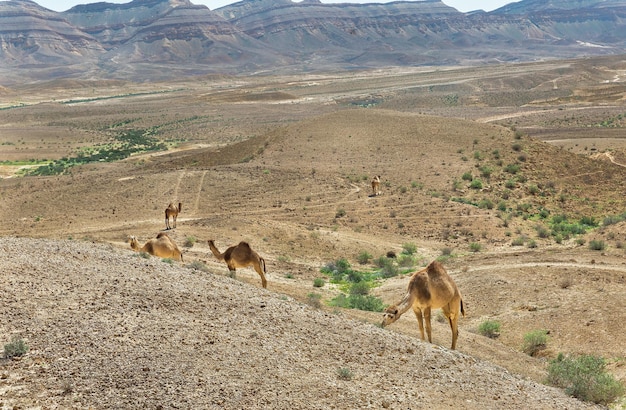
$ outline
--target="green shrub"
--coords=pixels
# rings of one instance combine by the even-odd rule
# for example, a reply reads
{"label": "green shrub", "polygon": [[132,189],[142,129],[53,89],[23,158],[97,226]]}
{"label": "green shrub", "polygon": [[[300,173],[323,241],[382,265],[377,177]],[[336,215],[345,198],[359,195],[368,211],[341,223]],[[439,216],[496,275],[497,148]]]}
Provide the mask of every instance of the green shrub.
{"label": "green shrub", "polygon": [[526,237],[522,236],[520,236],[512,240],[511,245],[512,246],[523,246],[526,240]]}
{"label": "green shrub", "polygon": [[462,180],[468,181],[472,181],[473,179],[473,177],[471,173],[470,172],[466,172],[461,176]]}
{"label": "green shrub", "polygon": [[357,261],[361,264],[363,265],[368,263],[372,257],[373,256],[366,251],[361,251],[357,257]]}
{"label": "green shrub", "polygon": [[346,295],[342,293],[330,301],[330,306],[352,309],[365,310],[363,311],[383,312],[384,306],[382,300],[371,295]]}
{"label": "green shrub", "polygon": [[397,259],[398,266],[401,267],[406,268],[410,268],[416,265],[416,259],[414,256],[405,254],[401,254]]}
{"label": "green shrub", "polygon": [[531,356],[535,356],[538,352],[546,348],[548,338],[546,330],[534,330],[524,335],[524,343],[522,349],[525,353]]}
{"label": "green shrub", "polygon": [[402,249],[402,253],[408,255],[414,255],[417,249],[416,245],[412,243],[406,243],[402,245],[403,251]]}
{"label": "green shrub", "polygon": [[4,345],[4,357],[9,359],[15,357],[23,356],[29,349],[26,343],[22,339],[17,336],[13,336],[10,343]]}
{"label": "green shrub", "polygon": [[498,337],[500,334],[500,329],[501,325],[498,321],[486,320],[479,325],[478,330],[481,335],[488,337],[493,339]]}
{"label": "green shrub", "polygon": [[359,282],[357,282],[352,284],[349,289],[350,296],[351,295],[365,295],[369,294],[370,287],[367,282],[363,281]]}
{"label": "green shrub", "polygon": [[185,247],[189,248],[193,247],[196,241],[196,238],[192,236],[188,236],[185,241],[184,244]]}
{"label": "green shrub", "polygon": [[601,251],[606,249],[606,244],[604,241],[600,240],[591,240],[589,243],[589,248],[592,250]]}
{"label": "green shrub", "polygon": [[614,401],[624,394],[624,386],[605,370],[605,362],[603,358],[591,355],[583,355],[576,358],[567,357],[560,353],[557,358],[549,362],[547,382],[554,386],[565,389],[566,393],[581,400],[593,402],[599,404],[606,405]]}
{"label": "green shrub", "polygon": [[347,368],[339,368],[337,371],[337,377],[341,380],[349,381],[352,380],[353,376],[352,372]]}
{"label": "green shrub", "polygon": [[313,282],[313,286],[319,288],[324,286],[325,284],[325,280],[322,278],[315,278]]}
{"label": "green shrub", "polygon": [[470,246],[470,251],[473,252],[479,252],[482,248],[481,244],[476,242],[471,242],[469,246]]}
{"label": "green shrub", "polygon": [[378,261],[378,265],[381,269],[379,274],[384,278],[390,278],[399,275],[399,270],[397,265],[392,258],[381,257]]}
{"label": "green shrub", "polygon": [[477,179],[474,179],[470,184],[470,188],[475,189],[481,189],[483,188],[483,184],[482,184],[481,180]]}

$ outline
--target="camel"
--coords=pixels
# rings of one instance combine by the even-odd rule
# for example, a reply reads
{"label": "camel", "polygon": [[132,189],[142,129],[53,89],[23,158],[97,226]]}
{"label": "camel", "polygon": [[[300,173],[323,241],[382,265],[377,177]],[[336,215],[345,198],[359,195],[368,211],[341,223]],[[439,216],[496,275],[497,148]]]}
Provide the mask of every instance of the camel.
{"label": "camel", "polygon": [[173,228],[177,228],[176,227],[176,222],[178,214],[182,211],[182,204],[183,203],[179,202],[177,207],[172,203],[171,202],[165,210],[165,220],[166,228],[167,230],[172,229],[172,227],[169,222],[169,218],[172,217],[173,223]]}
{"label": "camel", "polygon": [[419,326],[422,340],[425,340],[424,333],[423,314],[425,319],[428,341],[432,344],[431,329],[431,309],[442,308],[443,313],[448,319],[452,333],[452,341],[451,350],[455,349],[458,336],[458,327],[459,311],[465,318],[465,313],[462,298],[457,286],[441,264],[437,261],[433,261],[425,269],[413,273],[409,281],[407,293],[400,302],[387,308],[383,316],[382,327],[386,326],[394,322],[405,312],[412,308],[416,316]]}
{"label": "camel", "polygon": [[380,185],[381,182],[380,175],[378,175],[373,178],[371,182],[373,192],[372,196],[377,196],[381,194]]}
{"label": "camel", "polygon": [[238,245],[229,247],[224,253],[220,253],[216,247],[213,240],[208,240],[209,246],[216,259],[225,261],[231,274],[231,277],[235,277],[235,272],[237,267],[243,268],[252,265],[261,278],[263,288],[267,288],[267,282],[265,277],[266,269],[265,260],[254,251],[247,242],[242,241]]}
{"label": "camel", "polygon": [[132,249],[138,252],[145,252],[149,254],[163,258],[169,258],[183,262],[183,255],[173,240],[164,232],[160,232],[156,238],[150,239],[140,248],[137,238],[135,236],[131,236],[129,240]]}

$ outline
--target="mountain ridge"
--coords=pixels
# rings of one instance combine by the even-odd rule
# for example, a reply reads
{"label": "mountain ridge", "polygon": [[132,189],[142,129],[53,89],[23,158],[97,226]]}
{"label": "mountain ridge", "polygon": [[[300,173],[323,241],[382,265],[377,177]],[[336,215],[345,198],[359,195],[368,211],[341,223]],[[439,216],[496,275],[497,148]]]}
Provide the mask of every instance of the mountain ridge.
{"label": "mountain ridge", "polygon": [[121,4],[101,2],[75,6],[63,13],[49,10],[30,0],[0,1],[0,70],[7,86],[17,82],[68,77],[73,78],[106,78],[136,81],[152,81],[189,76],[212,74],[295,73],[300,72],[368,69],[393,66],[485,64],[625,53],[626,47],[626,0],[601,1],[579,0],[575,2],[523,0],[490,12],[462,13],[438,0],[358,4],[325,4],[314,0],[295,3],[290,0],[245,0],[213,10],[186,0],[136,0]]}

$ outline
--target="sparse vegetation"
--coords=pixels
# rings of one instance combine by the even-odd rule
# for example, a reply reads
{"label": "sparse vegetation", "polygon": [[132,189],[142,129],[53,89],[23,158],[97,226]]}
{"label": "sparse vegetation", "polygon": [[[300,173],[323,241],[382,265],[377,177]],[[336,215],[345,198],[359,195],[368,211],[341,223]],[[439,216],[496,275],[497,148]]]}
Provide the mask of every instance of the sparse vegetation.
{"label": "sparse vegetation", "polygon": [[548,339],[548,332],[545,330],[536,330],[529,332],[524,335],[524,341],[522,349],[523,352],[531,356],[535,356],[537,353],[546,348],[547,343]]}
{"label": "sparse vegetation", "polygon": [[500,333],[501,324],[497,321],[491,320],[486,320],[479,325],[478,330],[481,335],[488,337],[493,339],[499,337]]}
{"label": "sparse vegetation", "polygon": [[581,400],[587,401],[603,405],[607,405],[613,402],[618,398],[624,395],[624,386],[609,373],[606,370],[605,360],[601,357],[593,355],[583,355],[576,357],[571,357],[560,353],[557,357],[549,362],[548,370],[547,383],[554,386],[564,389],[566,393]]}
{"label": "sparse vegetation", "polygon": [[19,357],[25,355],[29,349],[27,344],[18,336],[13,336],[10,342],[4,345],[4,358],[10,358]]}

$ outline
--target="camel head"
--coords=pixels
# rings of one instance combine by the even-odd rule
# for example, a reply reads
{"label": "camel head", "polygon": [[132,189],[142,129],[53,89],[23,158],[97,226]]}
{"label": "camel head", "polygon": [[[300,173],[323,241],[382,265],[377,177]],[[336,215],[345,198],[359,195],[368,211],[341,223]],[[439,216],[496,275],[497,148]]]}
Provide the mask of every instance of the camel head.
{"label": "camel head", "polygon": [[395,306],[389,306],[385,311],[383,316],[383,320],[381,326],[384,327],[396,321],[400,316],[398,308],[394,305]]}
{"label": "camel head", "polygon": [[128,237],[128,241],[131,246],[132,248],[133,246],[138,244],[137,238],[136,237],[131,235],[131,236]]}

